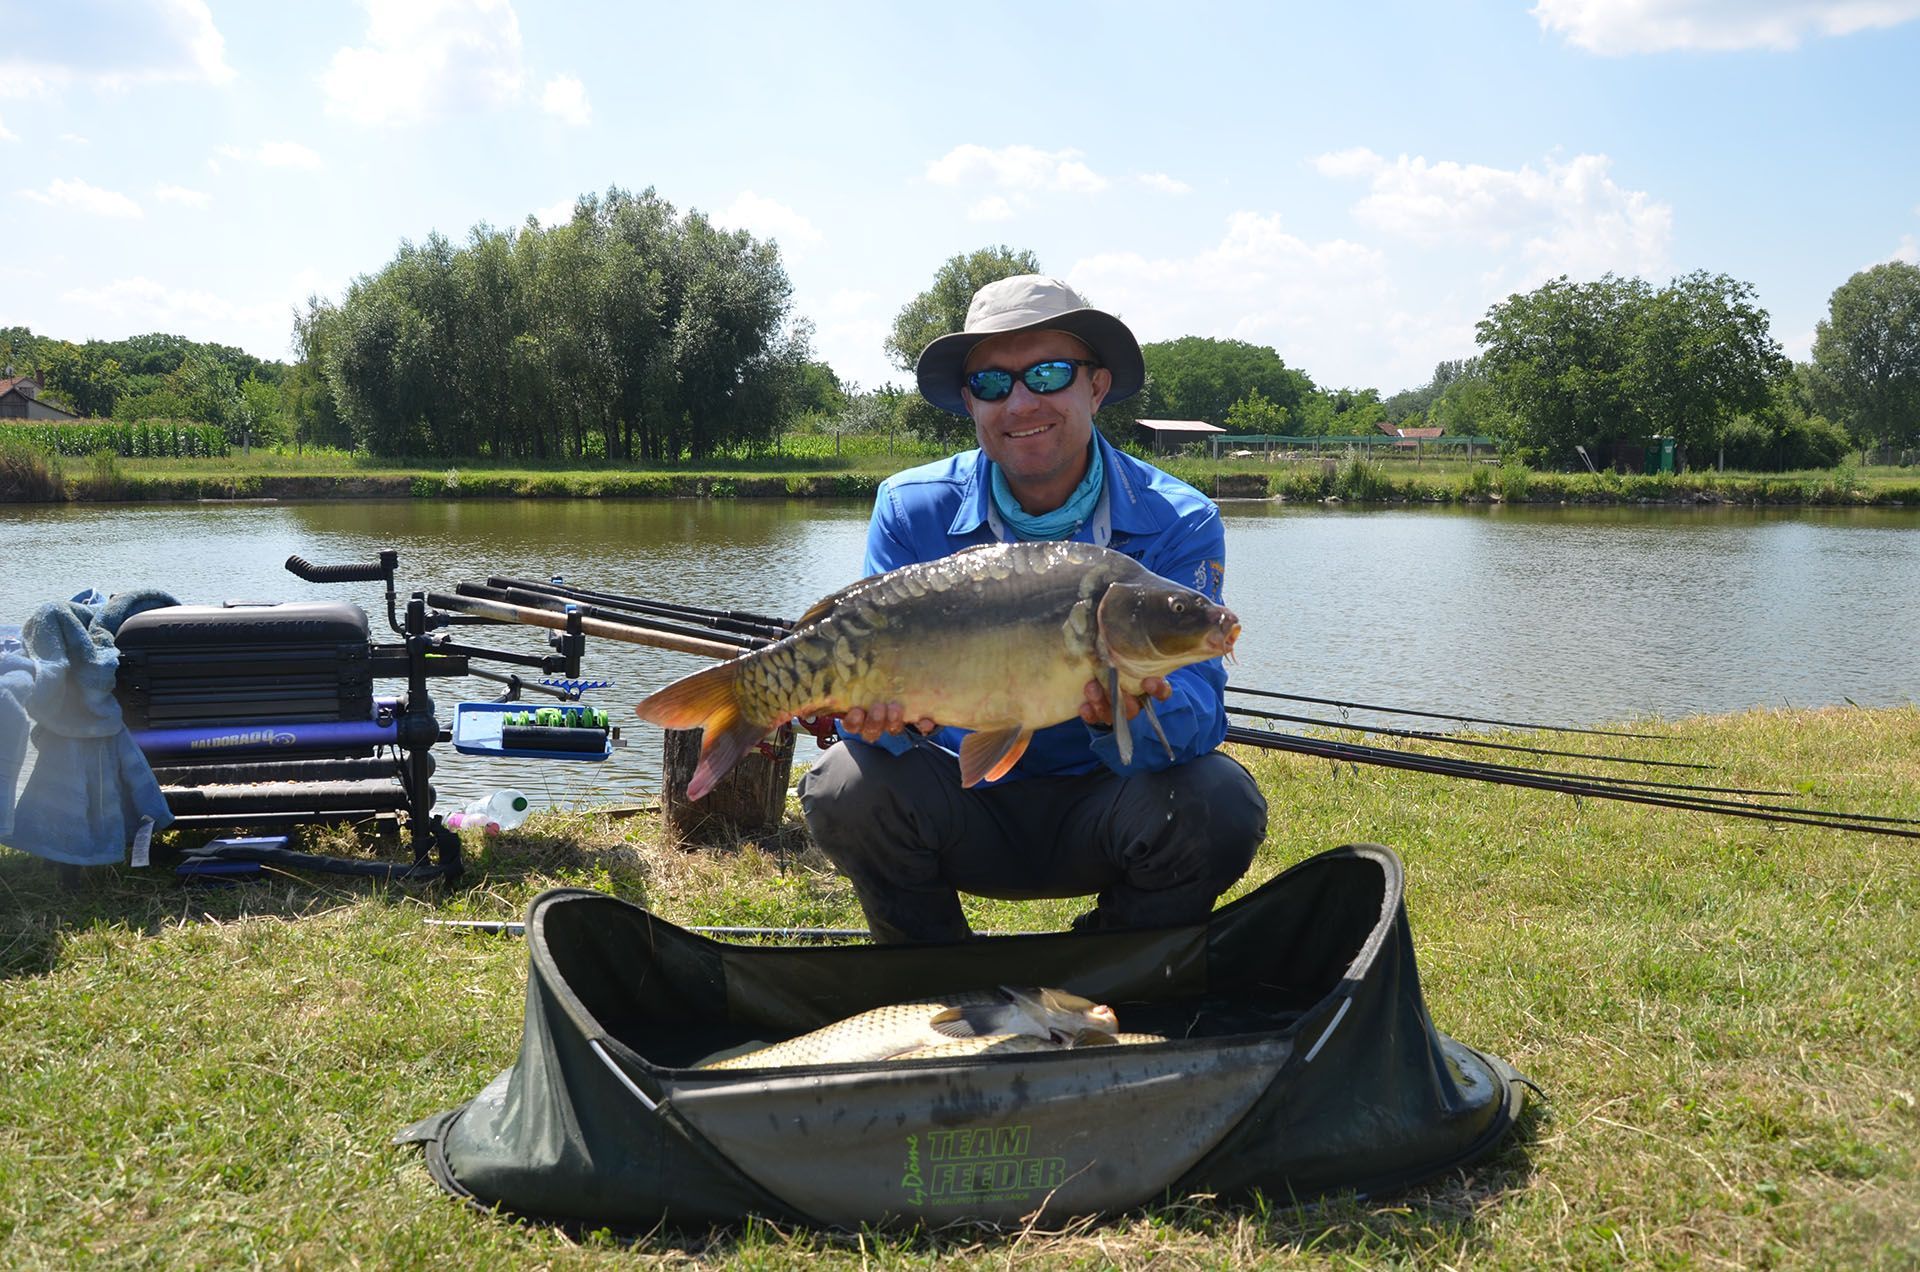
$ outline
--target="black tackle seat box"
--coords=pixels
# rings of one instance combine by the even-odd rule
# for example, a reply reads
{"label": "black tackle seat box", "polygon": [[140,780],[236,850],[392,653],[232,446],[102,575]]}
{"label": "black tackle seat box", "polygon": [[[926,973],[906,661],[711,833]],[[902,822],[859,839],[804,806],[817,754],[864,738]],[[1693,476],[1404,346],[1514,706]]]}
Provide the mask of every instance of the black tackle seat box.
{"label": "black tackle seat box", "polygon": [[115,637],[120,656],[116,690],[128,726],[137,729],[262,720],[287,722],[365,720],[372,714],[373,677],[368,621],[361,607],[347,602],[286,602],[278,604],[164,607],[137,614],[124,623]]}

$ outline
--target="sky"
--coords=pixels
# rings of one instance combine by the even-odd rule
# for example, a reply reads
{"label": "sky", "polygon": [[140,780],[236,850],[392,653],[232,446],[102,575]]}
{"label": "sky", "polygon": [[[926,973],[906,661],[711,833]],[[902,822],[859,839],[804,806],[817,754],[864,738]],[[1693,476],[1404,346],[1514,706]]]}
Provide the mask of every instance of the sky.
{"label": "sky", "polygon": [[908,381],[881,348],[894,317],[950,256],[997,244],[1026,249],[1149,342],[1193,334],[1267,344],[1322,386],[1397,390],[1425,383],[1437,362],[1475,353],[1474,326],[1491,304],[1557,276],[1637,275],[1657,284],[1698,269],[1750,283],[1786,353],[1804,360],[1834,288],[1877,262],[1920,259],[1920,0],[1433,0],[1399,3],[675,3],[550,0],[303,0],[298,5],[177,0],[0,0],[0,241],[7,249],[0,322],[75,341],[165,331],[290,359],[293,309],[380,269],[406,240],[565,219],[581,192],[651,188],[676,207],[777,242],[817,356],[860,388]]}

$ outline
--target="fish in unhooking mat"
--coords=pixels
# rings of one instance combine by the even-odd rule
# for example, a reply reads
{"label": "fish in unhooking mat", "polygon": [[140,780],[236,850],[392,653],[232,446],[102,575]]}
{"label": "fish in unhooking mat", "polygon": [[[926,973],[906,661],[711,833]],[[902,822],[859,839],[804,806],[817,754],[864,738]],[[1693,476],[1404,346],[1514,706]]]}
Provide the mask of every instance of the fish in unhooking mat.
{"label": "fish in unhooking mat", "polygon": [[[908,720],[926,718],[972,731],[958,749],[962,786],[1001,777],[1021,758],[1035,730],[1076,717],[1089,679],[1101,678],[1115,704],[1114,733],[1123,762],[1131,762],[1132,736],[1118,695],[1142,693],[1141,680],[1231,652],[1241,626],[1234,614],[1202,593],[1162,578],[1121,553],[1085,543],[987,544],[862,580],[815,603],[786,639],[675,681],[638,704],[640,717],[669,729],[703,728],[701,757],[687,791],[692,800],[701,798],[756,742],[788,719],[899,701]],[[1147,718],[1161,731],[1147,698]]]}
{"label": "fish in unhooking mat", "polygon": [[1111,1008],[1061,990],[1045,988],[1025,989],[1003,987],[996,990],[966,991],[875,1008],[780,1043],[703,1065],[709,1069],[763,1068],[989,1054],[1000,1051],[1061,1048],[1112,1043],[1119,1027]]}

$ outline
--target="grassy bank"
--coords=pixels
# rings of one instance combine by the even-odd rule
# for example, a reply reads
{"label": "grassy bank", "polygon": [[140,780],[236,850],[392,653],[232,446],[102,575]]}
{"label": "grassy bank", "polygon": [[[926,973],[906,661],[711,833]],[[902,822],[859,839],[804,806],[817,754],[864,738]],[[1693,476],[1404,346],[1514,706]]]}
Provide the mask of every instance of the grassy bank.
{"label": "grassy bank", "polygon": [[[409,464],[322,451],[298,455],[264,450],[215,458],[130,459],[99,454],[83,461],[0,453],[0,502],[229,499],[764,498],[870,497],[885,476],[939,453],[938,448],[870,445],[836,455],[816,445],[804,451],[673,467],[504,465],[466,461]],[[1213,497],[1370,504],[1624,504],[1920,507],[1920,470],[1893,467],[1832,469],[1778,474],[1720,473],[1708,469],[1675,476],[1537,472],[1517,465],[1446,459],[1331,458],[1272,463],[1256,458],[1215,460],[1175,456],[1159,463]]]}
{"label": "grassy bank", "polygon": [[[1262,753],[1248,757],[1275,813],[1247,887],[1319,849],[1365,839],[1394,846],[1409,868],[1408,906],[1429,1007],[1440,1029],[1510,1059],[1546,1090],[1545,1105],[1492,1160],[1389,1201],[1229,1207],[1200,1197],[1054,1233],[836,1237],[768,1229],[649,1236],[632,1245],[516,1225],[465,1210],[433,1187],[416,1153],[387,1146],[399,1126],[471,1096],[516,1055],[526,960],[519,942],[425,927],[428,916],[516,918],[543,887],[569,883],[610,889],[683,923],[857,925],[853,895],[792,825],[776,845],[687,852],[661,844],[654,822],[551,813],[476,851],[474,878],[458,893],[414,895],[291,877],[224,889],[183,891],[163,873],[98,870],[64,893],[41,861],[0,853],[0,1265],[15,1266],[615,1267],[681,1265],[961,1266],[1700,1266],[1911,1267],[1920,1257],[1920,895],[1914,842],[1641,809]],[[1762,787],[1798,781],[1821,804],[1911,817],[1920,806],[1920,708],[1757,713],[1676,724],[1667,754],[1722,764],[1714,783]],[[975,902],[979,927],[1063,925],[1078,903]]]}

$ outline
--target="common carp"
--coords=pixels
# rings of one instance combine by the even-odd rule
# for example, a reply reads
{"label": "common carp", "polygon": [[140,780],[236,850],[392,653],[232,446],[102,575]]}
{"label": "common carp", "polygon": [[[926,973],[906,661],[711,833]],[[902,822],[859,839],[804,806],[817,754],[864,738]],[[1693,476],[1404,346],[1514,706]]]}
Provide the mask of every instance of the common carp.
{"label": "common carp", "polygon": [[922,1056],[914,1054],[937,1048],[936,1054],[979,1054],[1022,1047],[1026,1039],[1040,1047],[1065,1047],[1111,1041],[1119,1028],[1111,1008],[1060,990],[1003,988],[998,990],[968,991],[881,1007],[850,1017],[786,1041],[702,1066],[711,1069],[757,1068],[868,1062]]}
{"label": "common carp", "polygon": [[1118,693],[1141,694],[1141,680],[1231,652],[1240,629],[1234,613],[1193,589],[1165,580],[1119,552],[1085,543],[987,544],[862,580],[815,603],[786,639],[671,683],[637,705],[640,717],[669,729],[703,728],[702,754],[687,791],[698,800],[761,738],[788,719],[899,701],[908,719],[926,718],[972,731],[958,750],[963,787],[1003,776],[1023,754],[1035,730],[1076,717],[1089,679],[1101,678],[1115,702],[1115,731],[1123,759],[1131,759],[1131,738]]}
{"label": "common carp", "polygon": [[[975,1058],[1066,1049],[1061,1044],[1029,1035],[1001,1034],[968,1040],[958,1040],[919,1048],[896,1055],[893,1060]],[[1121,1032],[1110,1037],[1102,1033],[1083,1035],[1071,1045],[1080,1048],[1115,1045],[1129,1046],[1167,1042],[1167,1038],[1161,1035]]]}

